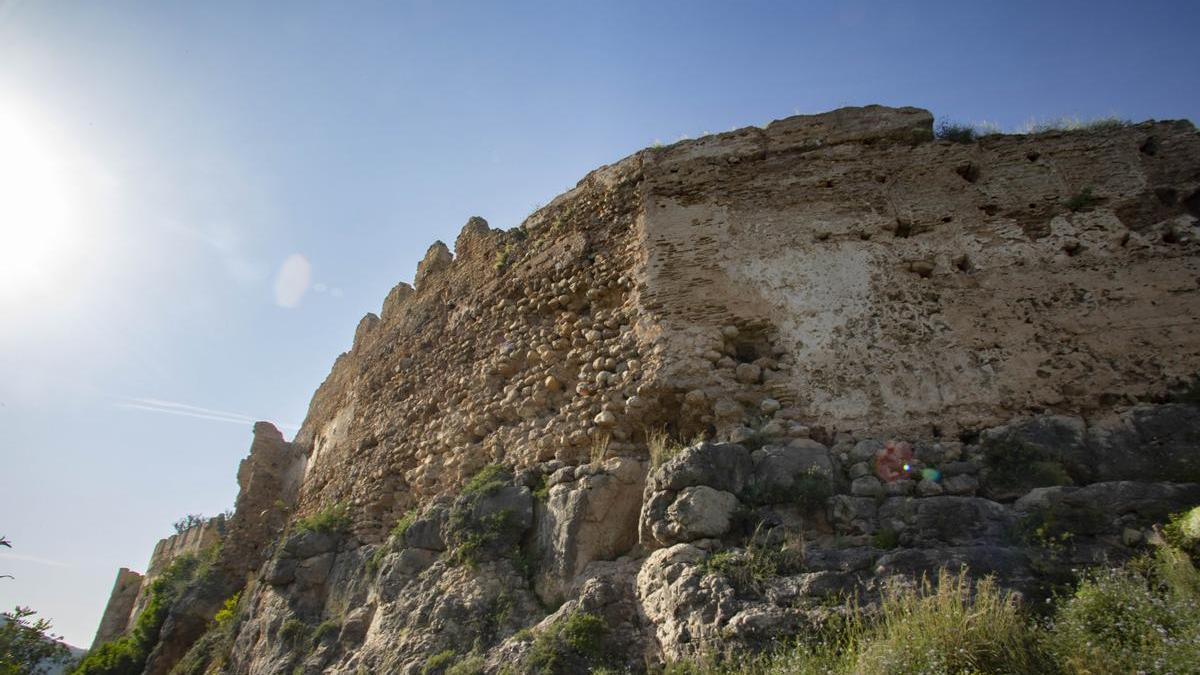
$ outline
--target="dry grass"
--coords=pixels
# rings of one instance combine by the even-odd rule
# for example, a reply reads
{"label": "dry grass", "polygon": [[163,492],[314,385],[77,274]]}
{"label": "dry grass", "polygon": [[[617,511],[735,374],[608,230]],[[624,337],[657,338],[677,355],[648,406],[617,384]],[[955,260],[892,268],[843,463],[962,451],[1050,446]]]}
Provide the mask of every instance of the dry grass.
{"label": "dry grass", "polygon": [[695,435],[690,442],[686,443],[671,435],[663,428],[646,430],[646,441],[651,463],[652,469],[656,469],[672,459],[685,448],[701,443],[706,440],[706,435],[702,432]]}
{"label": "dry grass", "polygon": [[611,438],[610,434],[603,432],[598,432],[593,435],[592,443],[589,449],[589,460],[590,466],[594,469],[600,468],[607,456]]}

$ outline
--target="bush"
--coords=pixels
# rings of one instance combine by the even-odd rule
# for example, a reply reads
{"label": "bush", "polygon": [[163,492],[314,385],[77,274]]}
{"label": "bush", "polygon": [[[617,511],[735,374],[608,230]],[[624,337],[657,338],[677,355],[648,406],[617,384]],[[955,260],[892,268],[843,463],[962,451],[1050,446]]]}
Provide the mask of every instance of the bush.
{"label": "bush", "polygon": [[961,124],[947,120],[941,120],[936,127],[935,132],[935,137],[940,140],[944,140],[959,143],[968,144],[976,141],[978,135],[974,126]]}
{"label": "bush", "polygon": [[453,650],[444,650],[428,658],[420,671],[422,675],[437,675],[445,672],[453,664],[456,659],[457,655]]}
{"label": "bush", "polygon": [[483,657],[478,655],[473,655],[462,660],[445,670],[445,675],[481,675],[485,672],[484,669],[485,661]]}
{"label": "bush", "polygon": [[489,465],[482,468],[464,484],[461,494],[467,497],[487,496],[506,486],[511,480],[511,474],[501,465]]}
{"label": "bush", "polygon": [[456,540],[449,559],[452,564],[473,567],[477,566],[481,552],[495,543],[515,534],[516,525],[511,511],[503,510],[486,517],[477,523],[472,523],[465,517],[455,518],[453,513],[451,519],[451,537]]}
{"label": "bush", "polygon": [[296,533],[310,532],[331,533],[341,533],[350,527],[350,519],[348,511],[348,506],[342,503],[336,503],[327,506],[312,515],[298,519],[293,526]]}
{"label": "bush", "polygon": [[419,513],[415,508],[407,512],[398,520],[390,531],[389,537],[397,542],[402,542],[403,538],[407,531],[415,521]]}
{"label": "bush", "polygon": [[1168,543],[1184,551],[1193,551],[1200,542],[1200,506],[1188,511],[1172,516],[1167,525],[1163,529],[1163,533]]}
{"label": "bush", "polygon": [[1046,647],[1066,673],[1076,673],[1195,672],[1200,660],[1200,576],[1186,555],[1172,547],[1164,547],[1154,554],[1118,569],[1090,574],[1079,586],[1073,595],[1060,604],[1045,641]]}
{"label": "bush", "polygon": [[892,584],[884,592],[878,618],[858,636],[855,646],[854,671],[858,673],[936,672],[957,673],[1029,673],[1041,671],[1041,659],[1032,633],[1015,596],[998,589],[991,578],[981,580],[973,586],[965,571],[952,573],[942,569],[935,584],[925,578],[913,588]]}
{"label": "bush", "polygon": [[224,665],[228,658],[240,623],[241,616],[239,605],[242,592],[238,591],[224,602],[222,609],[214,615],[212,623],[208,629],[189,649],[172,671],[172,675],[202,675]]}
{"label": "bush", "polygon": [[214,621],[218,627],[223,628],[231,626],[238,616],[238,606],[241,596],[241,591],[238,591],[224,602],[222,609],[218,611],[214,617]]}
{"label": "bush", "polygon": [[333,619],[327,619],[318,625],[313,632],[312,639],[312,645],[317,645],[327,638],[332,637],[336,637],[341,628],[341,623]]}
{"label": "bush", "polygon": [[566,673],[590,672],[607,664],[609,627],[599,616],[583,612],[576,612],[537,634],[525,660],[523,672],[532,672],[553,674]]}
{"label": "bush", "polygon": [[703,564],[701,569],[706,574],[712,574],[725,577],[739,594],[761,593],[765,583],[775,577],[800,570],[803,566],[803,553],[802,542],[791,540],[778,544],[769,543],[767,534],[758,528],[751,537],[744,551],[721,551],[710,556]]}

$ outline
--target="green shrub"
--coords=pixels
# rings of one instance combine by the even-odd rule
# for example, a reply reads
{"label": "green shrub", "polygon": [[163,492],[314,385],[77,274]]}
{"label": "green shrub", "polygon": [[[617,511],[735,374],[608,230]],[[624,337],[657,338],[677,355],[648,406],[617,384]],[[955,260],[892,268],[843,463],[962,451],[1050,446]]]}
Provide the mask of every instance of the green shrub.
{"label": "green shrub", "polygon": [[312,642],[314,646],[320,643],[327,638],[336,636],[340,630],[342,624],[338,621],[333,619],[327,619],[318,625],[314,630],[312,636]]}
{"label": "green shrub", "polygon": [[536,635],[533,644],[526,656],[523,672],[532,672],[554,674],[565,673],[589,672],[606,665],[606,654],[612,652],[608,647],[609,627],[599,616],[583,612],[576,612]]}
{"label": "green shrub", "polygon": [[445,650],[429,657],[426,661],[421,670],[421,675],[438,675],[444,673],[453,664],[458,655],[452,650]]}
{"label": "green shrub", "polygon": [[350,527],[350,519],[347,505],[342,503],[336,503],[327,506],[313,514],[297,520],[294,525],[294,531],[298,533],[312,532],[329,533],[341,533]]}
{"label": "green shrub", "polygon": [[1196,507],[1188,511],[1172,516],[1167,524],[1163,529],[1163,533],[1168,543],[1185,551],[1190,551],[1197,548],[1200,543],[1200,507]]}
{"label": "green shrub", "polygon": [[954,673],[1040,673],[1041,658],[1027,620],[1020,610],[1016,597],[997,588],[991,578],[982,579],[973,586],[965,571],[953,573],[942,570],[935,584],[924,578],[915,588],[892,584],[883,594],[878,617],[855,640],[854,672],[866,674],[935,672]]}
{"label": "green shrub", "polygon": [[446,675],[483,675],[485,662],[484,658],[479,655],[472,655],[459,661],[444,671]]}
{"label": "green shrub", "polygon": [[937,139],[966,144],[972,143],[977,140],[977,133],[974,126],[961,124],[947,120],[940,120],[935,129],[935,136]]}
{"label": "green shrub", "polygon": [[418,515],[418,509],[412,509],[407,512],[398,520],[390,531],[389,537],[398,542],[402,542],[403,538],[407,531],[416,520]]}
{"label": "green shrub", "polygon": [[218,611],[214,617],[214,621],[218,627],[224,628],[233,624],[238,614],[238,605],[240,601],[241,591],[238,591],[224,602],[222,609]]}
{"label": "green shrub", "polygon": [[307,651],[306,644],[310,636],[310,630],[308,625],[302,621],[294,618],[288,618],[279,630],[279,639],[283,642],[288,644],[294,652],[298,652]]}
{"label": "green shrub", "polygon": [[502,510],[486,517],[476,523],[464,518],[455,519],[452,512],[451,519],[451,538],[455,543],[450,555],[450,562],[457,565],[463,564],[474,567],[478,564],[480,553],[492,544],[516,533],[516,523],[510,510]]}
{"label": "green shrub", "polygon": [[533,498],[539,502],[543,503],[548,501],[550,489],[546,474],[538,474],[536,478],[532,491]]}
{"label": "green shrub", "polygon": [[1045,640],[1046,647],[1066,673],[1091,674],[1146,672],[1163,673],[1195,672],[1200,656],[1200,575],[1187,557],[1174,547],[1164,547],[1151,556],[1119,569],[1094,573],[1085,578],[1073,595],[1061,603]]}
{"label": "green shrub", "polygon": [[482,468],[464,484],[461,495],[468,497],[485,496],[492,494],[504,487],[511,482],[511,473],[501,465],[489,465]]}
{"label": "green shrub", "polygon": [[753,533],[744,551],[721,551],[710,556],[701,566],[702,573],[725,577],[739,594],[760,593],[766,582],[775,577],[800,570],[803,566],[803,554],[802,543],[792,540],[779,544],[768,543],[766,534],[759,529]]}

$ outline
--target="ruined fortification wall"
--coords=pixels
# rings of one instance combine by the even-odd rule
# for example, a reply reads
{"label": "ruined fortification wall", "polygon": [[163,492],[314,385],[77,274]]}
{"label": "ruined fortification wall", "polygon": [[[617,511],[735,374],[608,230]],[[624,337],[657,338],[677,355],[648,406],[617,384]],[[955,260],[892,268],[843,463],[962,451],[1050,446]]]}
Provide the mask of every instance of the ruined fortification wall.
{"label": "ruined fortification wall", "polygon": [[496,461],[523,468],[538,461],[586,459],[597,438],[609,438],[607,454],[645,456],[645,430],[661,427],[686,440],[698,433],[738,441],[753,436],[834,438],[838,432],[866,431],[953,438],[1022,414],[1049,411],[1096,414],[1162,396],[1167,386],[1200,367],[1197,245],[1192,224],[1200,211],[1199,139],[1189,123],[1149,123],[1116,129],[986,138],[971,145],[932,140],[932,117],[924,110],[869,107],[796,118],[638,153],[596,173],[507,233],[472,218],[451,250],[437,242],[418,268],[415,289],[402,283],[388,295],[380,316],[368,315],[314,398],[297,443],[310,453],[300,510],[337,502],[350,503],[362,535],[371,537],[420,500],[456,487],[479,467]]}
{"label": "ruined fortification wall", "polygon": [[[1035,599],[1073,570],[1118,563],[1147,550],[1166,516],[1200,503],[1200,416],[1194,378],[1200,370],[1200,137],[1188,122],[1149,123],[1025,136],[991,136],[966,144],[935,140],[926,110],[867,107],[799,117],[641,152],[596,171],[512,231],[472,217],[451,247],[435,242],[418,267],[413,286],[401,283],[357,327],[351,349],[337,359],[292,443],[264,422],[238,472],[240,494],[215,570],[173,604],[145,672],[167,673],[184,658],[228,672],[428,672],[448,654],[490,672],[536,672],[537,642],[583,612],[604,624],[607,665],[630,673],[729,649],[770,649],[828,619],[830,607],[852,596],[869,604],[885,580],[960,566]],[[754,548],[786,557],[748,589],[711,562],[747,561]],[[342,504],[351,524],[297,519]],[[235,623],[216,627],[212,616],[239,591]],[[163,542],[154,561],[188,544]],[[589,662],[560,663],[563,672],[585,672]]]}
{"label": "ruined fortification wall", "polygon": [[142,586],[143,576],[127,568],[121,568],[118,572],[110,597],[101,618],[91,649],[113,640],[124,634],[128,627],[135,602]]}

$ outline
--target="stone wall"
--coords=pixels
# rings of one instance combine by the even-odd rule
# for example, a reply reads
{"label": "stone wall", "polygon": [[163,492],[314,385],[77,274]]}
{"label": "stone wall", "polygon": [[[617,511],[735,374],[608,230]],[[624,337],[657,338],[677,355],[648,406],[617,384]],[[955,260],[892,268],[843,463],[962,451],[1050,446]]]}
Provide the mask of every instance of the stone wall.
{"label": "stone wall", "polygon": [[1200,367],[1196,218],[1200,215],[1200,139],[1188,122],[1147,123],[1114,129],[987,137],[971,145],[932,140],[932,116],[920,109],[875,106],[801,117],[644,151],[596,171],[513,230],[500,231],[473,217],[451,249],[438,241],[418,267],[414,288],[401,283],[387,296],[380,315],[369,314],[315,396],[297,442],[310,456],[300,500],[302,513],[341,501],[351,506],[361,535],[371,540],[412,505],[451,489],[490,461],[521,467],[550,459],[577,462],[602,442],[610,455],[645,456],[646,431],[661,428],[680,438],[814,437],[832,442],[838,432],[868,431],[954,439],[1018,415],[1049,411],[1092,414],[1158,398]]}
{"label": "stone wall", "polygon": [[142,575],[127,568],[120,568],[91,648],[94,649],[121,636],[127,630],[134,605],[142,585],[143,579]]}

